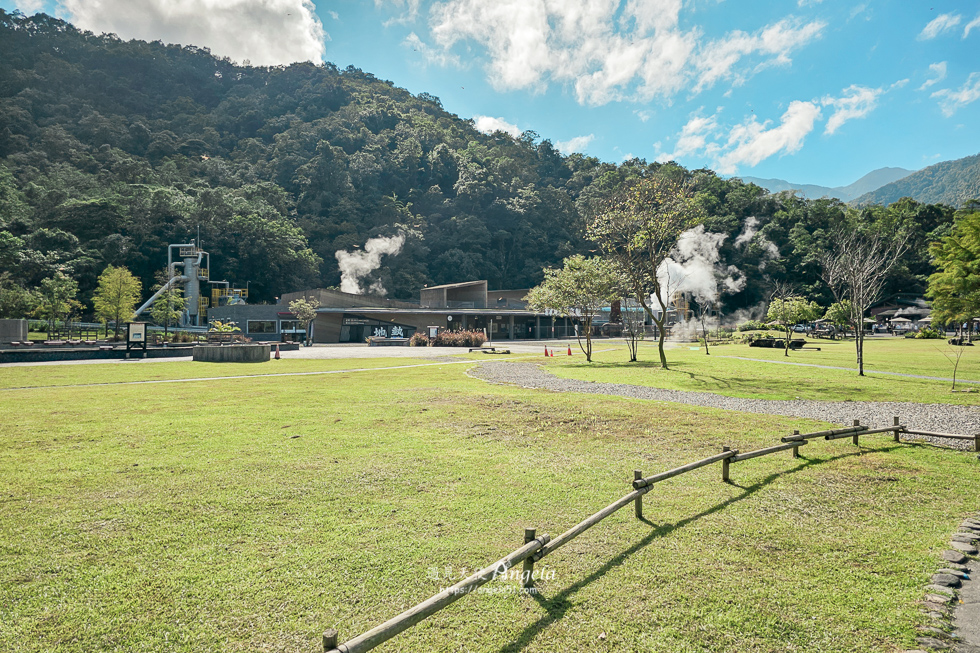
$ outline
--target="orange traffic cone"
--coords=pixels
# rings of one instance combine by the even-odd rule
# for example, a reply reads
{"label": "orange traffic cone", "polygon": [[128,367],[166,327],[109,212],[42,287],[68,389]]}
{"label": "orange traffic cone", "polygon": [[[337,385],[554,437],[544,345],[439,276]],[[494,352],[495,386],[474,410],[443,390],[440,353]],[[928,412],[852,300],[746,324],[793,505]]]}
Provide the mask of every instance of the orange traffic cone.
{"label": "orange traffic cone", "polygon": [[554,356],[553,352],[553,348],[550,352],[550,357],[553,357]]}
{"label": "orange traffic cone", "polygon": [[568,348],[567,354],[568,356],[572,356],[572,353],[570,345]]}
{"label": "orange traffic cone", "polygon": [[545,347],[545,357],[548,357],[549,353],[548,355],[548,349],[549,348]]}
{"label": "orange traffic cone", "polygon": [[276,342],[276,346],[274,358],[279,361],[281,358],[280,350],[278,342],[277,344]]}

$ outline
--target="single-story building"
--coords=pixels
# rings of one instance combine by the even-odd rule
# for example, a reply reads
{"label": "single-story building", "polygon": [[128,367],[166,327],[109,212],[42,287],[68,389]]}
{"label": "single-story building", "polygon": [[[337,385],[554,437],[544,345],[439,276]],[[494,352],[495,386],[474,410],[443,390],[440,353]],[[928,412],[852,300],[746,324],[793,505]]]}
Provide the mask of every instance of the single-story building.
{"label": "single-story building", "polygon": [[416,331],[434,327],[455,330],[484,330],[492,340],[558,338],[575,336],[575,320],[529,310],[523,301],[528,289],[489,291],[486,279],[422,288],[419,303],[393,300],[380,296],[351,294],[329,289],[317,289],[285,294],[280,301],[284,305],[303,297],[316,299],[319,303],[318,314],[313,327],[313,340],[318,343],[363,342],[369,337],[411,337]]}
{"label": "single-story building", "polygon": [[274,305],[262,304],[250,305],[241,303],[211,308],[207,310],[208,321],[234,322],[242,331],[245,336],[255,341],[300,342],[305,339],[305,327],[288,309],[288,305]]}

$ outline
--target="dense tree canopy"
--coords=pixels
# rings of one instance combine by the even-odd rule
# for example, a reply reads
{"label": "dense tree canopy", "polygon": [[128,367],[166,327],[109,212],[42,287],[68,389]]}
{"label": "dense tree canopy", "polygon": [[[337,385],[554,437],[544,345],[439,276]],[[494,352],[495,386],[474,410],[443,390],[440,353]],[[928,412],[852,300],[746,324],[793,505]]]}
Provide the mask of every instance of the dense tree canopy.
{"label": "dense tree canopy", "polygon": [[[693,189],[708,231],[726,235],[720,257],[744,273],[745,286],[724,298],[723,313],[758,305],[769,298],[773,284],[791,281],[798,291],[829,305],[832,295],[820,278],[818,254],[830,231],[845,218],[845,206],[833,200],[809,201],[697,170],[633,159],[617,165],[576,154],[567,157],[532,132],[482,134],[472,123],[447,112],[433,95],[411,93],[359,69],[304,63],[275,67],[238,66],[203,49],[98,36],[42,14],[30,17],[0,11],[0,199],[0,268],[5,296],[12,298],[62,270],[78,282],[80,298],[90,312],[99,273],[109,265],[131,269],[147,289],[166,258],[166,244],[187,242],[200,234],[202,247],[211,253],[211,277],[249,286],[251,300],[269,301],[285,292],[340,283],[335,251],[363,247],[369,237],[407,235],[401,254],[388,257],[374,275],[395,298],[412,298],[423,285],[486,278],[494,288],[531,288],[566,257],[598,248],[586,238],[585,227],[628,184],[657,174]],[[926,244],[950,232],[954,209],[903,200],[887,208],[869,207],[862,212],[878,218],[900,218],[914,224],[911,254],[890,274],[885,291],[923,292],[932,269]]]}

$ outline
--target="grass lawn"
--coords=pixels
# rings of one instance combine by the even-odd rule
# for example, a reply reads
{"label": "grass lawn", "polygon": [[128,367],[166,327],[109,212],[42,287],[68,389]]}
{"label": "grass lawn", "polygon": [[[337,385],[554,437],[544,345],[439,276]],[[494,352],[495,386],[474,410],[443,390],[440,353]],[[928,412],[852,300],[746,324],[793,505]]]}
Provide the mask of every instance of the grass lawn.
{"label": "grass lawn", "polygon": [[[633,468],[651,474],[718,452],[724,444],[746,451],[778,441],[778,434],[822,425],[797,420],[606,397],[550,393],[488,385],[464,375],[466,364],[315,376],[230,379],[173,384],[0,389],[0,651],[317,651],[322,630],[337,627],[343,640],[365,631],[521,545],[525,526],[554,536],[629,491]],[[661,652],[896,651],[913,647],[922,591],[959,519],[975,511],[976,455],[866,437],[857,449],[847,440],[812,443],[795,462],[787,452],[732,465],[732,485],[722,484],[718,465],[666,481],[644,498],[646,523],[625,508],[537,565],[555,576],[538,584],[538,597],[520,596],[515,581],[495,582],[507,592],[471,595],[379,648],[383,651],[656,651]],[[154,366],[75,366],[73,380],[127,378],[138,370],[171,378],[181,369]],[[34,367],[33,386],[64,384],[67,367]],[[386,367],[395,361],[356,361],[350,367]]]}
{"label": "grass lawn", "polygon": [[[623,383],[679,390],[710,392],[739,397],[791,400],[796,398],[831,401],[899,401],[980,405],[980,393],[950,393],[951,382],[874,374],[879,371],[950,378],[953,368],[936,348],[948,348],[944,342],[935,340],[878,339],[868,341],[866,348],[866,377],[858,377],[854,363],[854,341],[818,341],[814,343],[822,351],[804,350],[784,355],[782,350],[751,348],[742,344],[712,346],[707,357],[703,349],[685,345],[667,351],[670,371],[661,370],[655,341],[641,343],[638,362],[629,362],[625,346],[616,341],[597,341],[593,364],[586,363],[582,355],[540,360],[557,376],[597,382]],[[980,381],[980,347],[969,347],[961,358],[957,379]],[[844,370],[760,362],[773,361],[853,368]],[[957,384],[957,389],[974,388],[980,391],[980,384]],[[739,360],[744,357],[759,360]]]}
{"label": "grass lawn", "polygon": [[[397,358],[355,359],[294,359],[285,358],[262,363],[251,363],[243,365],[182,361],[156,362],[117,362],[102,364],[37,366],[17,366],[0,368],[0,389],[66,386],[85,384],[102,384],[251,375],[256,376],[274,374],[310,373],[361,368],[392,367],[433,364],[433,360],[425,359]],[[447,357],[455,353],[447,350]]]}

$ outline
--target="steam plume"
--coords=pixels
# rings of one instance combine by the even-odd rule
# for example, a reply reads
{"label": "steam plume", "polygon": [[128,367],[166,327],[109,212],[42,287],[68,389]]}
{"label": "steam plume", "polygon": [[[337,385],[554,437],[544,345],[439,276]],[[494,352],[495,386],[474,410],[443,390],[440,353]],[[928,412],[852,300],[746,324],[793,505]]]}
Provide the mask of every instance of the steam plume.
{"label": "steam plume", "polygon": [[[378,237],[367,240],[363,250],[346,251],[338,250],[335,254],[341,273],[341,291],[354,294],[362,294],[361,280],[369,275],[381,266],[381,256],[386,255],[393,256],[398,254],[405,242],[405,236],[402,232],[392,237]],[[368,293],[379,295],[387,294],[380,280],[375,280],[368,286]]]}

